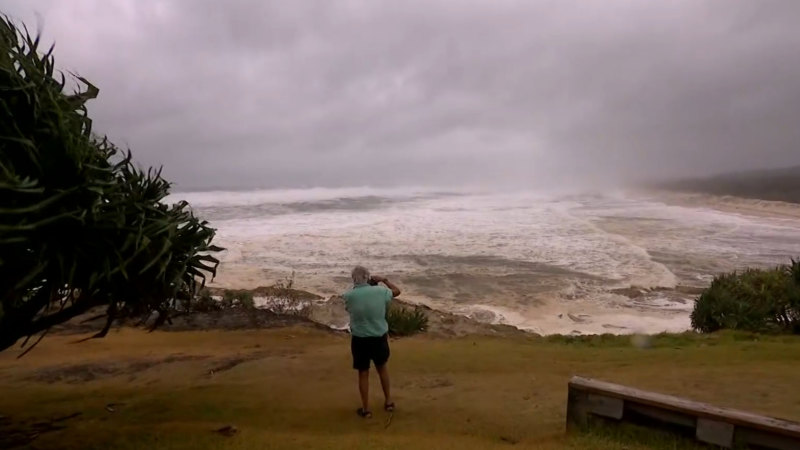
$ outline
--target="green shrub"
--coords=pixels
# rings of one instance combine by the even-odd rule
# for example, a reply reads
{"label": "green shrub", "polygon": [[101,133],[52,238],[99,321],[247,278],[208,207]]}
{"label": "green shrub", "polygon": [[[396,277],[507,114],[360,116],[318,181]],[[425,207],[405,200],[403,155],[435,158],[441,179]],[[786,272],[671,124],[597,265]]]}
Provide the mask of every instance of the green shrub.
{"label": "green shrub", "polygon": [[237,297],[238,305],[239,307],[249,309],[255,309],[254,297],[251,292],[244,292]]}
{"label": "green shrub", "polygon": [[191,311],[204,312],[218,311],[222,309],[221,303],[215,299],[213,297],[208,289],[202,289],[198,295],[196,300],[191,304]]}
{"label": "green shrub", "polygon": [[426,331],[428,324],[428,319],[426,314],[420,308],[408,309],[392,305],[388,310],[386,318],[389,326],[389,334],[396,336],[408,336],[420,332]]}
{"label": "green shrub", "polygon": [[276,284],[269,288],[268,301],[266,308],[279,315],[303,317],[304,318],[309,318],[311,314],[311,299],[308,298],[308,293],[294,289],[295,279],[295,272],[293,271],[290,275],[283,279],[277,281]]}
{"label": "green shrub", "polygon": [[253,309],[255,308],[253,292],[245,290],[225,290],[223,294],[222,305],[225,308],[238,308]]}
{"label": "green shrub", "polygon": [[796,260],[792,259],[791,261],[791,265],[787,267],[788,272],[794,281],[796,285],[800,286],[800,259]]}
{"label": "green shrub", "polygon": [[795,260],[793,259],[791,264],[787,268],[788,275],[793,281],[796,288],[790,290],[788,302],[789,306],[787,314],[793,323],[793,332],[796,334],[800,334],[800,260]]}
{"label": "green shrub", "polygon": [[800,332],[800,283],[797,276],[800,269],[798,262],[793,261],[792,265],[769,270],[751,269],[717,276],[696,301],[691,316],[692,328],[702,332],[713,332],[723,329],[735,329],[756,332]]}

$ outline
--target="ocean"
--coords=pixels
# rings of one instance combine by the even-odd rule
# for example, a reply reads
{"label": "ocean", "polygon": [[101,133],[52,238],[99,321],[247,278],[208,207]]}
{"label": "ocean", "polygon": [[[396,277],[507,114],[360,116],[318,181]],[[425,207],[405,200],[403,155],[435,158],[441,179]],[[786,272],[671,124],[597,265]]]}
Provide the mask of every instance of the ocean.
{"label": "ocean", "polygon": [[188,199],[196,213],[219,230],[215,243],[226,248],[214,287],[255,288],[293,277],[295,287],[330,297],[350,288],[349,271],[357,263],[394,280],[404,290],[403,299],[487,322],[502,323],[543,334],[644,333],[687,330],[694,297],[717,273],[745,268],[776,266],[800,255],[800,207],[759,201],[648,193],[561,194],[529,192],[463,192],[416,189],[349,188],[176,193],[167,200]]}

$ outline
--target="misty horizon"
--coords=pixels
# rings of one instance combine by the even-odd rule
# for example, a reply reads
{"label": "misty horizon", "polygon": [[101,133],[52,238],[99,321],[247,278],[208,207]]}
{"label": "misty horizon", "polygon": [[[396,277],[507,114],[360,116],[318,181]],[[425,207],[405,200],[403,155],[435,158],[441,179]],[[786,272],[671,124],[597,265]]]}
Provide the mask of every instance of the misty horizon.
{"label": "misty horizon", "polygon": [[141,166],[164,166],[164,175],[179,191],[364,186],[413,186],[517,188],[575,188],[623,186],[637,183],[800,165],[800,60],[795,56],[800,45],[799,2],[705,1],[647,2],[614,1],[576,4],[546,1],[447,2],[185,2],[10,0],[1,11],[41,31],[45,47],[54,42],[57,68],[86,77],[100,89],[100,97],[88,104],[95,130],[131,152]]}
{"label": "misty horizon", "polygon": [[286,186],[254,185],[243,186],[219,184],[209,184],[193,185],[172,182],[172,192],[177,193],[206,192],[218,191],[223,192],[316,190],[321,189],[341,190],[354,189],[404,189],[410,192],[415,190],[429,192],[452,193],[472,193],[485,192],[489,193],[516,192],[531,190],[542,192],[585,193],[601,190],[628,189],[651,189],[669,186],[669,190],[680,186],[674,183],[689,181],[707,183],[712,187],[715,180],[735,181],[739,176],[751,176],[762,173],[800,173],[800,165],[793,166],[767,167],[759,167],[730,171],[703,173],[695,176],[679,175],[633,181],[594,183],[530,187],[523,185],[479,185],[471,184],[455,185],[407,184],[386,184],[316,185],[312,183]]}

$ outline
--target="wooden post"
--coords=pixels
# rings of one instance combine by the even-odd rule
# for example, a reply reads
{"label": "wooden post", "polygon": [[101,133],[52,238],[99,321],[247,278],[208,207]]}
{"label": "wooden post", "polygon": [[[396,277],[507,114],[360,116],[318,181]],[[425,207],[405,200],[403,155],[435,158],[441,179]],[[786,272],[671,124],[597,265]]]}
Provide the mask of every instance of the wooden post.
{"label": "wooden post", "polygon": [[588,419],[587,402],[588,404],[588,393],[570,388],[569,387],[568,394],[566,421],[566,427],[568,432],[578,429],[586,427]]}

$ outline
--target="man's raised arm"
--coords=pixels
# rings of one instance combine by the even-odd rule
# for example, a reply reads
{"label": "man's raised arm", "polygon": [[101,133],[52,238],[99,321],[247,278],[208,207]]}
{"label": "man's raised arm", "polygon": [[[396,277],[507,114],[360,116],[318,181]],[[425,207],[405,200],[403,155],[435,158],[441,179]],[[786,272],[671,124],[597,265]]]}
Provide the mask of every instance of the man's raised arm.
{"label": "man's raised arm", "polygon": [[385,284],[392,292],[393,297],[396,298],[401,295],[401,290],[394,284],[387,279],[386,277],[374,276],[373,275],[372,279],[377,282],[381,282]]}

